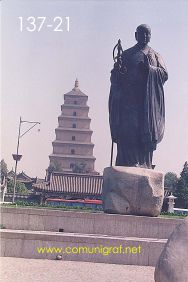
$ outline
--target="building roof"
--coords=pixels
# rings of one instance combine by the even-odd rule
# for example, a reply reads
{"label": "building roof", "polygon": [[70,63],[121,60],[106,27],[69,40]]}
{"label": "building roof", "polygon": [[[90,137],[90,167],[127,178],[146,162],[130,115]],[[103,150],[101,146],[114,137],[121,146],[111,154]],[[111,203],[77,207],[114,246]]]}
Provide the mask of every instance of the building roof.
{"label": "building roof", "polygon": [[36,178],[32,178],[27,175],[26,175],[24,171],[23,171],[17,175],[17,180],[21,181],[22,182],[31,182]]}
{"label": "building roof", "polygon": [[49,182],[45,182],[32,185],[35,190],[49,192],[50,192],[73,194],[95,195],[101,195],[102,193],[103,176],[95,175],[80,174],[76,174],[70,173],[71,174],[57,173],[52,173]]}
{"label": "building roof", "polygon": [[[17,180],[21,182],[28,183],[32,182],[37,178],[33,178],[29,176],[23,171],[22,172],[17,174]],[[9,173],[8,171],[7,178],[12,179],[10,178],[14,178],[15,174],[15,173],[12,169]]]}
{"label": "building roof", "polygon": [[7,178],[13,178],[15,174],[15,172],[13,170],[13,169],[7,173]]}

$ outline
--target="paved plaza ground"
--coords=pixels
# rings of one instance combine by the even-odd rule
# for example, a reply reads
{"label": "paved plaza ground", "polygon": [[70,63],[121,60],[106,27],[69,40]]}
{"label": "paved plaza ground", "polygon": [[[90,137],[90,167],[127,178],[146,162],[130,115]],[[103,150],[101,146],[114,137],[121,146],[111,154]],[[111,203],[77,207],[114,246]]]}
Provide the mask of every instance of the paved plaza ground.
{"label": "paved plaza ground", "polygon": [[3,257],[1,260],[1,277],[0,281],[5,282],[52,282],[60,281],[67,282],[134,282],[154,282],[154,267],[137,266],[129,265],[104,264],[102,263],[78,262],[70,261],[62,261],[35,259],[30,259],[7,257]]}

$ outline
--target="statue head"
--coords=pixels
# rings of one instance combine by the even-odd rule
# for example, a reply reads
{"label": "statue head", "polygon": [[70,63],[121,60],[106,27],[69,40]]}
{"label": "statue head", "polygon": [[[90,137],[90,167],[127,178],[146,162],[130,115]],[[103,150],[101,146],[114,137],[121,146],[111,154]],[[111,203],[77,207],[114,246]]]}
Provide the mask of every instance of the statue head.
{"label": "statue head", "polygon": [[144,46],[147,45],[150,40],[151,36],[151,29],[148,25],[144,24],[142,24],[138,26],[135,33],[135,37],[137,41],[140,46]]}

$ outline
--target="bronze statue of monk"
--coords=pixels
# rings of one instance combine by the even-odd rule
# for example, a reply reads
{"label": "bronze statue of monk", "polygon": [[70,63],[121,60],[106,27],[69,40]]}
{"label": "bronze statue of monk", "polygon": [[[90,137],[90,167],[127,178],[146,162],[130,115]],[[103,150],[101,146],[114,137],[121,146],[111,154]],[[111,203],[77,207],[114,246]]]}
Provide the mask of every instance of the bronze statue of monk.
{"label": "bronze statue of monk", "polygon": [[152,162],[153,152],[156,148],[157,144],[162,140],[164,132],[165,122],[165,110],[163,85],[168,78],[167,70],[161,56],[148,46],[151,36],[151,28],[147,25],[143,24],[138,26],[135,33],[136,45],[122,52],[120,60],[121,62],[121,68],[115,62],[111,75],[111,86],[109,100],[109,117],[112,141],[117,143],[117,149],[116,166],[135,166],[148,168],[152,168]]}

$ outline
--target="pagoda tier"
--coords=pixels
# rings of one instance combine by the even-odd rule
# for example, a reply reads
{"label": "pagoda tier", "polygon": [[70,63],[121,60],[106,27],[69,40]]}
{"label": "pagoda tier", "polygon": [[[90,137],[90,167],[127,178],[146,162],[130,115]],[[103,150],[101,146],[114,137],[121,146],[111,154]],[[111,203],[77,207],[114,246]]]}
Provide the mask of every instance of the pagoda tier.
{"label": "pagoda tier", "polygon": [[94,145],[91,141],[91,137],[93,132],[90,128],[91,119],[88,117],[89,109],[87,105],[88,96],[80,91],[78,84],[78,79],[75,82],[75,87],[69,92],[64,95],[64,103],[61,107],[61,114],[58,118],[58,127],[55,129],[56,139],[52,142],[53,152],[49,157],[50,159],[50,164],[57,164],[61,167],[64,172],[73,172],[75,166],[84,165],[84,171],[90,173],[95,172],[94,168],[94,164],[96,159],[93,155],[93,151]]}

